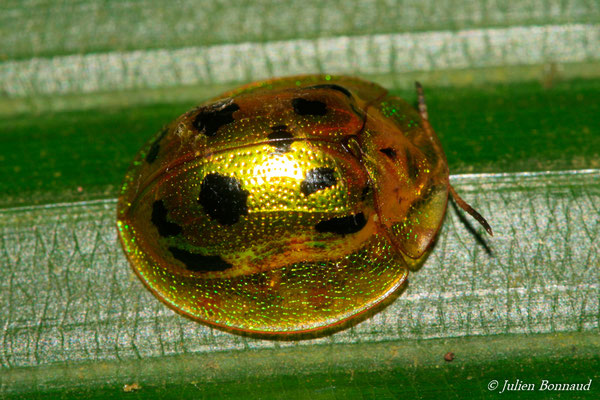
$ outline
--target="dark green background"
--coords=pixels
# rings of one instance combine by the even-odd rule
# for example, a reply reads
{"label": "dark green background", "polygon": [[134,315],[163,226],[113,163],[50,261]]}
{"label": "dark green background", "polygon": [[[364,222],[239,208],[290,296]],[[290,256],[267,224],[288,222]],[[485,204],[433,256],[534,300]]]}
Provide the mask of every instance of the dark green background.
{"label": "dark green background", "polygon": [[[564,80],[546,88],[539,82],[522,82],[510,84],[491,84],[475,87],[426,87],[431,120],[443,143],[452,173],[540,171],[599,167],[600,136],[596,127],[600,125],[600,80]],[[0,191],[6,194],[1,200],[4,206],[47,203],[109,197],[116,197],[119,184],[137,150],[164,124],[191,108],[195,103],[186,102],[113,109],[97,109],[46,114],[11,116],[0,121],[0,143],[4,152],[0,173],[8,178],[0,181]],[[398,95],[414,102],[415,94],[411,91],[392,91]]]}
{"label": "dark green background", "polygon": [[[86,0],[64,3],[7,1],[0,7],[0,263],[0,398],[248,398],[252,399],[535,398],[596,398],[600,396],[599,316],[577,308],[577,293],[584,288],[597,297],[599,281],[600,195],[600,57],[600,7],[596,2],[547,0],[493,2],[484,0],[412,1],[289,1],[224,2],[110,1]],[[30,66],[55,59],[68,65],[70,56],[120,56],[162,50],[175,60],[179,50],[247,43],[271,45],[283,41],[308,41],[297,50],[309,55],[319,39],[349,38],[358,43],[362,37],[373,40],[366,54],[358,54],[356,63],[343,64],[339,72],[377,81],[398,95],[414,103],[413,81],[418,78],[425,87],[431,121],[443,144],[452,174],[472,174],[465,193],[478,203],[496,185],[514,209],[532,207],[526,200],[544,198],[545,205],[530,212],[508,214],[500,209],[483,209],[498,235],[493,239],[474,240],[461,223],[457,235],[454,211],[431,258],[412,282],[455,268],[465,272],[440,289],[439,313],[449,310],[442,295],[452,296],[455,282],[487,291],[519,289],[534,300],[544,287],[564,287],[574,305],[564,320],[552,320],[564,303],[529,315],[546,329],[522,328],[508,310],[486,310],[497,317],[486,335],[475,329],[491,318],[464,322],[458,306],[456,338],[417,326],[410,339],[386,336],[394,329],[387,310],[364,323],[372,332],[352,328],[325,338],[266,344],[255,338],[227,338],[229,334],[198,326],[199,338],[174,340],[170,337],[190,333],[168,330],[188,324],[148,295],[126,267],[113,227],[114,202],[122,179],[135,153],[160,127],[203,100],[266,73],[250,69],[245,79],[175,84],[160,76],[146,85],[127,87],[110,84],[112,75],[125,73],[107,62],[98,91],[81,90],[68,71],[53,71],[64,79],[66,90],[48,88],[47,72]],[[472,28],[471,36],[497,29],[523,28],[522,34],[509,37],[509,52],[544,28],[553,33],[576,26],[590,35],[583,39],[551,36],[539,45],[543,56],[538,62],[531,55],[538,47],[521,50],[522,59],[511,58],[500,50],[502,44],[490,43],[486,56],[459,67],[443,62],[421,71],[418,60],[397,70],[369,72],[359,59],[375,59],[385,51],[375,45],[378,35],[406,34],[401,39],[416,44],[430,33],[457,37]],[[490,380],[530,383],[592,383],[590,392],[502,392],[487,390]],[[99,343],[97,352],[82,353],[77,344],[123,337],[140,323],[140,336],[152,344],[158,335],[161,349]],[[463,238],[469,254],[446,270],[441,253],[450,248],[447,260]],[[325,52],[317,56],[318,66],[300,72],[333,72],[321,69],[336,57]],[[555,233],[537,227],[537,217],[565,235],[562,243]],[[510,255],[501,246],[524,231],[527,239],[510,246]],[[135,319],[117,301],[122,297],[135,305]],[[229,59],[208,62],[214,72],[235,56],[224,51]],[[593,50],[577,59],[570,50],[580,45]],[[141,390],[127,394],[122,385],[139,383]],[[202,351],[187,351],[189,342],[206,344]],[[518,262],[521,253],[538,261],[533,265]],[[141,330],[142,323],[155,320],[156,331]],[[583,215],[581,223],[569,223],[575,210]],[[443,60],[455,50],[443,48],[437,58]],[[533,181],[522,178],[529,172],[540,173]],[[536,183],[534,187],[519,187],[519,181]],[[453,362],[443,360],[447,352],[455,353]],[[568,263],[587,253],[584,263]],[[91,201],[90,221],[86,220],[87,201]],[[494,250],[481,261],[486,252],[484,242]],[[582,237],[593,245],[582,249]],[[81,305],[81,315],[68,315]],[[76,242],[74,252],[63,243]]]}

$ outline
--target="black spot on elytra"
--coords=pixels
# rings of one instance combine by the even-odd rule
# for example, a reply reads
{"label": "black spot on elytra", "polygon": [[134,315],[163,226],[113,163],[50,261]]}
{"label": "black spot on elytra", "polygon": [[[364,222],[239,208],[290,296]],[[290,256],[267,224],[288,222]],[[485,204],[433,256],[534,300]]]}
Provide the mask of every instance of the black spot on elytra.
{"label": "black spot on elytra", "polygon": [[300,187],[301,192],[306,196],[308,196],[316,191],[324,189],[335,185],[337,182],[334,169],[326,167],[320,167],[318,168],[312,169],[307,172],[305,179],[301,182]]}
{"label": "black spot on elytra", "polygon": [[388,147],[389,148],[384,148],[379,150],[380,152],[384,154],[388,157],[393,160],[396,160],[397,155],[396,151],[392,148]]}
{"label": "black spot on elytra", "polygon": [[236,178],[223,175],[216,173],[211,173],[206,175],[201,185],[198,201],[210,217],[216,220],[222,225],[232,225],[239,221],[241,215],[246,215],[248,212],[247,203],[248,191],[242,189],[242,185]]}
{"label": "black spot on elytra", "polygon": [[163,200],[158,200],[153,203],[153,206],[151,218],[151,222],[157,227],[159,235],[163,237],[175,236],[181,233],[182,227],[175,223],[168,221],[167,218],[168,211],[164,204]]}
{"label": "black spot on elytra", "polygon": [[368,185],[364,187],[361,194],[361,201],[362,201],[366,200],[368,193],[369,195],[370,190],[370,186]]}
{"label": "black spot on elytra", "polygon": [[150,164],[154,162],[156,159],[158,155],[160,148],[160,143],[164,137],[165,137],[168,132],[167,128],[163,128],[163,129],[159,135],[153,142],[150,147],[150,148],[145,158],[145,161]]}
{"label": "black spot on elytra", "polygon": [[174,258],[185,264],[187,269],[191,271],[198,272],[224,271],[225,270],[232,267],[232,265],[224,260],[219,256],[208,256],[190,252],[176,247],[169,247],[168,250],[170,251]]}
{"label": "black spot on elytra", "polygon": [[329,89],[338,91],[342,93],[346,96],[350,98],[352,97],[352,95],[349,90],[344,87],[341,86],[336,84],[320,84],[318,85],[311,86],[306,88],[309,89]]}
{"label": "black spot on elytra", "polygon": [[407,173],[411,180],[416,180],[419,172],[419,167],[415,159],[410,151],[406,151],[407,169]]}
{"label": "black spot on elytra", "polygon": [[269,144],[275,148],[278,153],[290,152],[293,136],[287,129],[288,127],[285,125],[278,125],[271,127],[272,131],[267,137],[270,141]]}
{"label": "black spot on elytra", "polygon": [[241,108],[235,103],[231,103],[226,106],[217,105],[210,106],[203,108],[195,118],[192,125],[200,132],[210,137],[215,136],[219,128],[234,121],[233,114]]}
{"label": "black spot on elytra", "polygon": [[327,107],[325,103],[321,101],[317,100],[309,100],[302,98],[296,98],[292,100],[292,104],[295,112],[299,115],[305,115],[322,116],[327,113]]}
{"label": "black spot on elytra", "polygon": [[319,222],[314,228],[319,232],[325,232],[341,234],[349,234],[358,232],[365,226],[367,222],[363,213],[361,213],[340,217],[333,218]]}

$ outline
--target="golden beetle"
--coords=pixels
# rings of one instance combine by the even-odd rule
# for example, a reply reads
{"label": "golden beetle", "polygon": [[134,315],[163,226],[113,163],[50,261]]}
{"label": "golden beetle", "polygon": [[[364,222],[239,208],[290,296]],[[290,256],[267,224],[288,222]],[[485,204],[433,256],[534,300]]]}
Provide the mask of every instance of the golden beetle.
{"label": "golden beetle", "polygon": [[356,78],[324,75],[312,75],[263,81],[240,87],[197,107],[172,122],[143,147],[126,176],[118,204],[118,229],[123,246],[135,272],[156,296],[181,313],[227,330],[268,334],[285,334],[318,330],[341,323],[381,303],[406,280],[409,265],[417,264],[430,251],[445,214],[449,194],[491,233],[488,223],[459,197],[449,184],[449,175],[445,154],[429,123],[422,88],[417,84],[419,107],[418,111],[380,86]]}

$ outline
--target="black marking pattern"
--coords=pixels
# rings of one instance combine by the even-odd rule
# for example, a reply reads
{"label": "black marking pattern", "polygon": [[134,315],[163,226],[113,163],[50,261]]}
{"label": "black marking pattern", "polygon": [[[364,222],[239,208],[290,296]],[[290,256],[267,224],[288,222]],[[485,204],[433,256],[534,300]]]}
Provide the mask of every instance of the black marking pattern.
{"label": "black marking pattern", "polygon": [[367,222],[363,213],[349,215],[344,217],[339,217],[333,218],[319,222],[315,227],[318,232],[327,233],[334,233],[344,235],[358,232],[365,226]]}
{"label": "black marking pattern", "polygon": [[210,137],[215,136],[219,128],[230,123],[234,122],[233,113],[240,109],[236,103],[231,103],[224,107],[219,104],[210,106],[203,108],[195,118],[192,125],[200,132]]}
{"label": "black marking pattern", "polygon": [[327,112],[327,107],[325,103],[321,101],[317,100],[309,100],[302,98],[294,98],[292,101],[292,105],[296,114],[304,116],[304,115],[321,116],[325,115]]}
{"label": "black marking pattern", "polygon": [[361,201],[365,201],[370,191],[370,186],[368,185],[364,187],[361,193]]}
{"label": "black marking pattern", "polygon": [[198,201],[202,206],[207,214],[213,219],[217,220],[222,225],[232,225],[238,222],[241,216],[248,213],[247,203],[248,191],[244,190],[241,184],[236,178],[223,175],[216,173],[211,173],[206,175],[201,185]]}
{"label": "black marking pattern", "polygon": [[151,219],[152,224],[154,224],[158,230],[159,235],[163,237],[176,236],[182,232],[182,227],[175,223],[168,221],[167,218],[168,211],[164,204],[163,200],[156,200],[153,204]]}
{"label": "black marking pattern", "polygon": [[350,103],[350,106],[352,110],[360,119],[364,119],[365,117],[365,115],[363,111],[358,109],[353,103]]}
{"label": "black marking pattern", "polygon": [[232,267],[232,265],[224,260],[219,256],[208,256],[190,252],[176,247],[171,246],[167,249],[170,251],[174,258],[185,264],[188,270],[196,272],[204,272],[223,271]]}
{"label": "black marking pattern", "polygon": [[311,194],[323,189],[334,186],[337,182],[335,175],[335,170],[331,168],[325,167],[318,167],[320,168],[315,168],[308,171],[305,178],[300,185],[300,189],[304,196],[308,196]]}
{"label": "black marking pattern", "polygon": [[271,127],[272,131],[267,137],[270,141],[269,144],[275,148],[277,153],[285,153],[290,151],[292,142],[293,136],[287,129],[289,128],[285,125],[279,125]]}
{"label": "black marking pattern", "polygon": [[341,86],[336,84],[318,84],[320,85],[316,85],[305,88],[308,89],[329,89],[338,91],[342,93],[349,98],[353,97],[349,90],[344,87]]}
{"label": "black marking pattern", "polygon": [[384,154],[388,157],[393,160],[396,160],[397,154],[395,150],[393,148],[387,147],[388,148],[383,148],[379,150],[380,152]]}
{"label": "black marking pattern", "polygon": [[160,148],[160,143],[164,137],[165,137],[168,132],[168,130],[165,126],[161,132],[159,136],[155,139],[151,145],[149,150],[145,158],[145,161],[150,164],[152,164],[156,159],[158,155]]}
{"label": "black marking pattern", "polygon": [[419,166],[417,163],[410,150],[407,150],[405,154],[406,154],[407,168],[407,173],[410,179],[414,180],[413,181],[417,179],[419,172]]}

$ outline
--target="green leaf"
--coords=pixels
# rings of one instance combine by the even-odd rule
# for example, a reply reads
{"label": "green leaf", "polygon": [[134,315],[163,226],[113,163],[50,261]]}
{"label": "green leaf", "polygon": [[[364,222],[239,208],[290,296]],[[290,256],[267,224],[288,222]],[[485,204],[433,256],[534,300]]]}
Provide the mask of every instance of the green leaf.
{"label": "green leaf", "polygon": [[[501,389],[487,390],[491,381],[535,383],[537,390],[504,392],[510,398],[548,397],[598,398],[600,288],[600,6],[587,0],[429,1],[261,1],[245,2],[143,1],[119,2],[92,0],[65,2],[8,0],[0,8],[0,266],[0,398],[327,398],[464,398],[498,397]],[[377,81],[400,96],[414,103],[413,81],[419,79],[425,87],[431,121],[445,147],[455,189],[490,221],[496,236],[489,238],[461,212],[451,206],[436,247],[422,269],[411,272],[409,284],[388,306],[354,326],[328,336],[296,341],[263,340],[221,332],[179,316],[154,298],[132,273],[117,241],[115,207],[119,185],[136,151],[163,125],[201,101],[240,83],[277,75],[314,72],[343,73]],[[538,390],[543,379],[553,383],[586,384],[592,379],[590,390],[551,392]],[[123,386],[138,383],[140,390],[126,393]],[[451,362],[443,359],[450,351],[456,356]]]}

